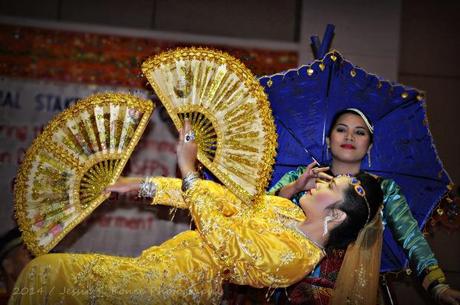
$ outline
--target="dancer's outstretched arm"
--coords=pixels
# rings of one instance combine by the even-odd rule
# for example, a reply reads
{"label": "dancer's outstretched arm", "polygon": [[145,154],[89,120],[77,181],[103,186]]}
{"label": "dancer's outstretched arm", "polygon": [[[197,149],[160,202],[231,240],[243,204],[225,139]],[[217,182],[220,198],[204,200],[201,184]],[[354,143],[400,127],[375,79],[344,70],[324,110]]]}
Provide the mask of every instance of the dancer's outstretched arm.
{"label": "dancer's outstretched arm", "polygon": [[[106,188],[106,191],[110,192],[127,193],[133,193],[137,194],[141,197],[151,198],[151,205],[161,205],[170,206],[176,208],[187,209],[188,207],[182,196],[181,184],[181,180],[177,178],[163,177],[149,177],[145,178],[141,177],[120,177],[114,184]],[[152,190],[149,196],[141,193],[139,191],[143,183],[151,183],[154,190]]]}
{"label": "dancer's outstretched arm", "polygon": [[[106,188],[106,192],[129,193],[137,194],[141,197],[151,198],[152,200],[151,204],[155,205],[159,204],[181,209],[187,209],[188,207],[183,198],[181,188],[182,182],[179,178],[159,177],[148,177],[144,178],[140,177],[121,177],[114,183]],[[144,183],[150,184],[151,190],[149,187],[150,194],[143,193],[139,191]]]}

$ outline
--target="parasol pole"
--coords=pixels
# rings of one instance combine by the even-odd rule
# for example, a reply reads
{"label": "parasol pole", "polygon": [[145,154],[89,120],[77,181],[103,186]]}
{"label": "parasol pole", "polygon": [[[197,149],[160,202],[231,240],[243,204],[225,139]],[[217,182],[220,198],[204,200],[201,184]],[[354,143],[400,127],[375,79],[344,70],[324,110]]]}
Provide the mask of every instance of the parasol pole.
{"label": "parasol pole", "polygon": [[335,26],[332,24],[327,24],[325,32],[323,36],[323,41],[319,50],[319,58],[323,58],[329,50],[334,36],[334,32]]}
{"label": "parasol pole", "polygon": [[313,50],[314,59],[319,60],[325,56],[328,51],[329,51],[332,40],[334,36],[334,32],[335,26],[332,24],[327,24],[326,29],[323,36],[323,41],[321,42],[318,36],[314,35],[310,37],[312,52]]}
{"label": "parasol pole", "polygon": [[[332,40],[334,36],[334,32],[335,26],[332,24],[327,24],[325,32],[323,36],[323,41],[321,42],[318,36],[314,35],[310,37],[312,51],[315,59],[319,60],[324,57],[329,50]],[[303,149],[306,154],[319,166],[321,165],[317,158],[310,152],[302,142],[288,126],[280,119],[276,117],[276,120],[292,137]],[[331,76],[331,71],[329,71],[326,93],[327,98],[330,86]],[[325,128],[326,120],[324,119],[323,132],[323,136],[322,145],[324,148],[325,136]]]}
{"label": "parasol pole", "polygon": [[[277,120],[288,132],[293,138],[303,149],[306,154],[308,154],[311,159],[319,166],[322,166],[314,156],[306,147],[301,141],[294,133],[283,121],[278,118],[277,119]],[[297,164],[296,166],[298,166]]]}
{"label": "parasol pole", "polygon": [[383,288],[384,295],[386,296],[386,300],[388,301],[389,305],[394,305],[393,297],[390,289],[388,285],[388,282],[386,278],[386,274],[383,274],[381,277],[381,284]]}
{"label": "parasol pole", "polygon": [[[312,46],[313,52],[316,60],[321,60],[326,54],[329,51],[334,35],[335,26],[332,24],[327,24],[323,37],[323,41],[320,43],[318,36],[311,36]],[[326,100],[325,106],[326,108],[325,115],[323,121],[322,143],[322,147],[325,147],[326,129],[326,121],[328,110],[328,102],[327,104],[329,94],[332,74],[332,70],[329,68],[327,81],[326,94],[325,98]],[[324,148],[322,158],[324,161]]]}
{"label": "parasol pole", "polygon": [[321,46],[320,40],[318,36],[316,35],[314,35],[310,37],[311,42],[311,46],[314,58],[314,59],[318,59],[320,58],[319,54]]}

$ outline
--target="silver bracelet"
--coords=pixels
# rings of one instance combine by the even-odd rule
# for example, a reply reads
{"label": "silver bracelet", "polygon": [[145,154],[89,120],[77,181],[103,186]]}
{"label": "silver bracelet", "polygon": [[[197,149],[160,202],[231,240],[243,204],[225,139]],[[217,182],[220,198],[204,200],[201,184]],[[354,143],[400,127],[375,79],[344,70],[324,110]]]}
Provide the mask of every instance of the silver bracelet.
{"label": "silver bracelet", "polygon": [[439,299],[441,294],[445,291],[451,287],[447,284],[441,283],[432,288],[432,293],[434,298],[437,302],[441,301]]}
{"label": "silver bracelet", "polygon": [[138,197],[143,198],[153,198],[155,197],[157,188],[154,182],[150,181],[152,177],[146,176],[148,177],[145,177],[141,184],[138,192]]}
{"label": "silver bracelet", "polygon": [[200,178],[198,173],[196,172],[190,172],[186,174],[182,180],[182,186],[181,188],[183,192],[185,192],[192,187],[199,178]]}

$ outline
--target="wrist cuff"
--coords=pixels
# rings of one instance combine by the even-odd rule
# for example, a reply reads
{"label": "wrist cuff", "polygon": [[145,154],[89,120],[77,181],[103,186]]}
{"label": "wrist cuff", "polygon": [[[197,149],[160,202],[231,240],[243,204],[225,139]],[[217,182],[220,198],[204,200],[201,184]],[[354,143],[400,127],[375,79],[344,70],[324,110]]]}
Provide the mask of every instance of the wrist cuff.
{"label": "wrist cuff", "polygon": [[444,273],[438,265],[433,265],[435,266],[430,266],[425,269],[422,274],[423,276],[424,274],[422,285],[425,289],[429,291],[435,286],[439,284],[442,284],[446,282],[445,274]]}
{"label": "wrist cuff", "polygon": [[157,188],[154,182],[150,181],[152,177],[147,176],[142,182],[139,189],[138,196],[138,197],[143,198],[153,198],[155,197]]}
{"label": "wrist cuff", "polygon": [[193,186],[199,178],[200,178],[198,173],[196,172],[190,172],[186,174],[182,180],[182,186],[181,188],[183,192],[185,192]]}

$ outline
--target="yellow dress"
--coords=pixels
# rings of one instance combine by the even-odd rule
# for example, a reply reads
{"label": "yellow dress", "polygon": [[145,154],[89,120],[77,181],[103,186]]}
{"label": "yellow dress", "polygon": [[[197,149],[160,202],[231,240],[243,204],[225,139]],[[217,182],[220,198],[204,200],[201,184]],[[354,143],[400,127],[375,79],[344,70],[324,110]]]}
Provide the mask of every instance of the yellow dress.
{"label": "yellow dress", "polygon": [[8,304],[216,304],[220,303],[223,281],[257,287],[286,287],[302,279],[324,256],[323,250],[311,241],[297,229],[297,224],[306,219],[302,210],[288,200],[273,196],[263,196],[256,204],[246,205],[224,187],[209,181],[199,181],[184,194],[180,190],[181,180],[173,178],[152,178],[157,185],[157,193],[152,204],[160,204],[189,209],[197,227],[196,231],[186,231],[158,246],[151,247],[135,258],[110,256],[97,254],[47,254],[35,259],[22,271]]}

